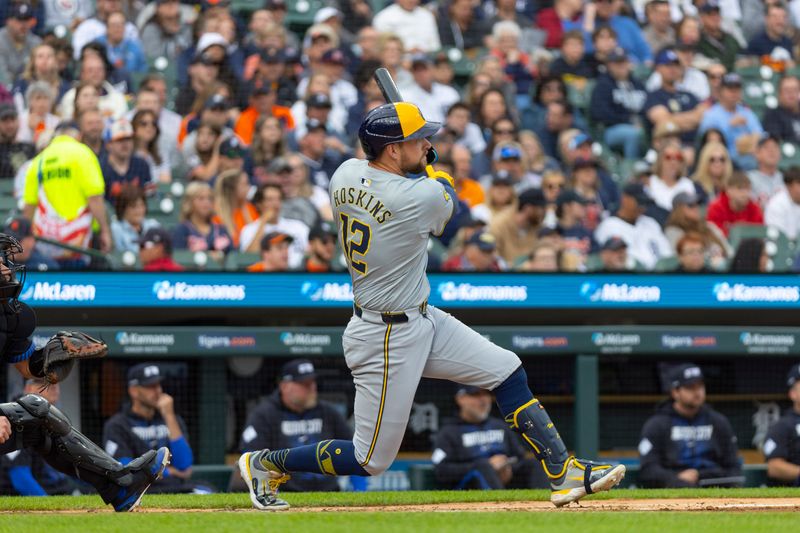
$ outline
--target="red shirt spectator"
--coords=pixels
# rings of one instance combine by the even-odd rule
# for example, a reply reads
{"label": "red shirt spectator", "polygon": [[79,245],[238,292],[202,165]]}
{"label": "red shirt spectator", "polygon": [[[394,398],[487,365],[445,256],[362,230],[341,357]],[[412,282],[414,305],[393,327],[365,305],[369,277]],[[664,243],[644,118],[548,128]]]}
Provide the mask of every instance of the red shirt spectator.
{"label": "red shirt spectator", "polygon": [[731,225],[739,223],[747,223],[761,225],[764,221],[762,209],[751,198],[751,185],[746,175],[738,171],[733,173],[728,180],[724,191],[709,205],[707,213],[707,220],[720,228],[726,237],[728,237]]}

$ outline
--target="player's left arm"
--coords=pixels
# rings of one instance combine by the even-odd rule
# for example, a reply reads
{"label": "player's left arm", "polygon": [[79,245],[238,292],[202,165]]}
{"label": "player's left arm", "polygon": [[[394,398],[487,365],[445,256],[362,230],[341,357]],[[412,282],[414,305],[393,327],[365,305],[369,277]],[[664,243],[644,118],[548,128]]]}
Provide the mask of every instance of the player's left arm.
{"label": "player's left arm", "polygon": [[424,178],[419,178],[416,189],[420,197],[419,204],[419,211],[417,219],[421,224],[421,232],[425,234],[441,235],[447,223],[456,213],[458,203],[454,188],[443,178],[428,179]]}

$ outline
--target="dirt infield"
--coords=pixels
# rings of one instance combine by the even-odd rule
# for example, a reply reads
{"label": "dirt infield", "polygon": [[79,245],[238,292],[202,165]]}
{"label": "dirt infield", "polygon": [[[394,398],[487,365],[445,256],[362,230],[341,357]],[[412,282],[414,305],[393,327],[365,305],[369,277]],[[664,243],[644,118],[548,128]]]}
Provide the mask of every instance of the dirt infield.
{"label": "dirt infield", "polygon": [[[293,507],[283,512],[300,513],[406,512],[418,513],[429,512],[439,513],[456,512],[593,512],[601,511],[612,512],[622,511],[629,512],[780,512],[793,512],[800,511],[800,498],[699,498],[695,499],[682,498],[678,499],[628,499],[590,500],[557,509],[550,503],[545,501],[513,502],[466,502],[410,505],[357,506],[323,506]],[[197,509],[152,508],[144,507],[135,512],[142,513],[205,513],[210,512],[252,513],[259,512],[253,509]],[[87,514],[113,512],[108,508],[89,510],[77,510],[23,511],[27,514]],[[13,511],[0,511],[0,515],[7,514],[17,514]]]}
{"label": "dirt infield", "polygon": [[291,508],[289,512],[464,512],[501,512],[505,511],[520,512],[530,511],[535,512],[638,511],[725,511],[742,512],[765,511],[800,511],[800,498],[752,499],[737,499],[622,499],[586,501],[557,509],[549,502],[542,501],[522,502],[496,502],[454,503],[423,505],[404,505],[345,507],[325,507]]}

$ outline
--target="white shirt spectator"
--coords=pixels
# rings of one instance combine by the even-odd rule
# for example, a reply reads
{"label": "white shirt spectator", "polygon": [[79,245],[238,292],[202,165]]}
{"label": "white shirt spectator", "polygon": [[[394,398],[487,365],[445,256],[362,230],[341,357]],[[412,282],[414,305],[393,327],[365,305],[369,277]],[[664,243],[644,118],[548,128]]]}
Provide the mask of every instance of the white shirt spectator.
{"label": "white shirt spectator", "polygon": [[[76,29],[72,37],[72,44],[74,52],[74,59],[79,61],[81,52],[84,46],[101,37],[106,35],[106,24],[95,17],[92,17],[82,22]],[[139,41],[139,32],[135,25],[130,22],[126,22],[124,38]]]}
{"label": "white shirt spectator", "polygon": [[378,12],[373,19],[373,26],[379,33],[392,33],[398,35],[401,39],[407,52],[417,50],[425,52],[432,52],[437,51],[441,48],[441,44],[435,17],[429,10],[418,6],[412,11],[407,11],[395,3]]}
{"label": "white shirt spectator", "polygon": [[444,123],[447,111],[452,105],[460,100],[460,94],[452,87],[441,84],[437,82],[433,82],[430,93],[415,83],[411,88],[406,90],[403,94],[407,101],[416,103],[417,104],[426,120],[436,122]]}
{"label": "white shirt spectator", "polygon": [[779,169],[771,175],[765,174],[757,169],[748,172],[747,174],[751,184],[751,196],[762,208],[766,206],[769,200],[777,194],[786,189],[782,173]]}
{"label": "white shirt spectator", "polygon": [[[284,233],[290,236],[294,239],[289,248],[289,268],[294,269],[299,268],[302,264],[308,245],[309,228],[302,221],[279,217],[276,224],[264,224],[262,236],[272,232],[279,232]],[[244,226],[240,233],[240,250],[243,251],[247,250],[257,233],[261,221],[257,220]]]}
{"label": "white shirt spectator", "polygon": [[474,155],[484,152],[486,149],[487,145],[480,127],[476,124],[471,122],[466,125],[464,130],[464,134],[455,141],[456,144],[459,144],[467,148]]}
{"label": "white shirt spectator", "polygon": [[788,190],[784,189],[771,198],[767,204],[765,212],[765,225],[776,228],[782,232],[789,240],[796,240],[800,235],[800,205],[793,202],[789,194]]}
{"label": "white shirt spectator", "polygon": [[659,260],[673,255],[673,250],[657,221],[650,217],[643,215],[638,218],[635,224],[631,224],[614,215],[604,220],[595,231],[595,240],[599,243],[603,243],[612,237],[620,237],[627,243],[629,255],[649,270],[653,269]]}
{"label": "white shirt spectator", "polygon": [[[16,139],[17,142],[23,142],[34,143],[34,131],[30,128],[29,121],[29,114],[28,110],[24,110],[19,113],[19,127]],[[45,117],[44,124],[44,131],[52,132],[61,120],[59,117],[49,112]]]}
{"label": "white shirt spectator", "polygon": [[[116,89],[106,80],[103,84],[104,94],[99,97],[99,109],[104,118],[108,120],[115,120],[123,117],[128,110],[127,102],[124,94]],[[72,88],[63,96],[58,107],[58,113],[62,120],[70,120],[74,119],[74,105],[76,88]]]}
{"label": "white shirt spectator", "polygon": [[[327,128],[329,132],[334,132],[340,135],[344,135],[349,115],[349,110],[358,103],[358,92],[354,85],[348,81],[340,79],[331,84],[329,95],[332,107],[328,117]],[[299,82],[297,90],[298,99],[290,109],[296,126],[295,137],[300,138],[305,134],[306,112],[305,94],[309,78],[304,78]]]}
{"label": "white shirt spectator", "polygon": [[[678,90],[688,92],[696,97],[701,102],[707,100],[710,96],[710,87],[706,75],[701,71],[693,67],[689,67],[685,71],[683,78],[675,85]],[[661,88],[662,84],[662,79],[660,73],[654,72],[648,79],[646,83],[646,88],[649,92],[653,92]]]}
{"label": "white shirt spectator", "polygon": [[656,175],[651,175],[649,185],[649,193],[651,197],[658,206],[668,211],[672,211],[673,207],[672,202],[674,197],[678,194],[684,192],[691,195],[695,194],[696,189],[693,181],[686,177],[679,178],[674,186],[669,186]]}
{"label": "white shirt spectator", "polygon": [[92,0],[44,0],[45,24],[45,29],[52,29],[59,25],[69,27],[75,19],[85,20],[93,15],[95,11],[95,2]]}
{"label": "white shirt spectator", "polygon": [[[181,162],[182,156],[178,146],[178,136],[182,120],[180,115],[166,108],[162,108],[158,118],[159,133],[158,146],[159,152],[162,157],[169,160],[170,166],[176,166]],[[137,110],[134,108],[126,114],[126,118],[131,122]]]}

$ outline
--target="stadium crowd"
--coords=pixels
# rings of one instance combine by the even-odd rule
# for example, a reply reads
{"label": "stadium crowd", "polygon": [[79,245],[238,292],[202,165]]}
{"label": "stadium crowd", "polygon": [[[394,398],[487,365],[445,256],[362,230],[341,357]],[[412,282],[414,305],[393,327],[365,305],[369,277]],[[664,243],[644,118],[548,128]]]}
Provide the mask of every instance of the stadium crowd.
{"label": "stadium crowd", "polygon": [[133,268],[175,270],[217,266],[263,272],[293,270],[324,271],[345,269],[326,188],[334,171],[347,158],[364,156],[356,135],[365,113],[385,102],[371,75],[380,65],[390,70],[405,99],[419,105],[426,119],[444,124],[433,140],[440,157],[437,168],[453,175],[462,209],[431,248],[429,269],[452,271],[783,271],[800,268],[794,243],[800,236],[800,91],[795,61],[800,25],[800,1],[722,0],[436,0],[420,5],[420,0],[334,0],[329,4],[289,0],[203,0],[199,2],[120,0],[11,0],[0,15],[0,190],[3,209],[11,209],[4,231],[29,242],[27,262],[34,269]]}

